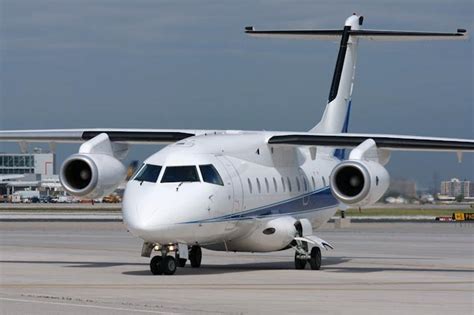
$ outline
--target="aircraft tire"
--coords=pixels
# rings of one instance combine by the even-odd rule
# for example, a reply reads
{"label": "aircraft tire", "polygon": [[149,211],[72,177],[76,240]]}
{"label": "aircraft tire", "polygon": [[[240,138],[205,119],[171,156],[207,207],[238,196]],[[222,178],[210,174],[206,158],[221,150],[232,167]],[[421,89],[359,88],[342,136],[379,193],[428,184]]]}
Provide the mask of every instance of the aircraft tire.
{"label": "aircraft tire", "polygon": [[321,251],[319,247],[313,247],[311,251],[311,258],[309,259],[309,263],[312,270],[320,270],[321,266]]}
{"label": "aircraft tire", "polygon": [[162,265],[163,273],[166,275],[172,275],[176,272],[177,266],[177,262],[175,258],[171,256],[166,256],[163,260]]}
{"label": "aircraft tire", "polygon": [[295,253],[295,260],[294,258],[295,265],[295,269],[300,270],[305,268],[306,266],[307,261],[304,259],[300,259],[297,257],[298,253],[296,251]]}
{"label": "aircraft tire", "polygon": [[155,256],[151,259],[150,264],[150,270],[153,275],[159,275],[163,274],[162,257],[160,256]]}
{"label": "aircraft tire", "polygon": [[192,246],[190,251],[189,254],[189,259],[192,267],[194,268],[198,268],[201,266],[202,254],[201,247],[196,245],[194,246]]}

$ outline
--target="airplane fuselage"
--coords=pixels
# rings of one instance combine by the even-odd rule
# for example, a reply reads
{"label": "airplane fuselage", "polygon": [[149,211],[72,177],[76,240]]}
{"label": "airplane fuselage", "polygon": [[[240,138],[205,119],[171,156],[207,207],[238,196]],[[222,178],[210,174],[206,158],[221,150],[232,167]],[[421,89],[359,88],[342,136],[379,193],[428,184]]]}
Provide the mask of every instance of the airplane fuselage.
{"label": "airplane fuselage", "polygon": [[[340,161],[325,152],[312,152],[306,147],[268,146],[265,133],[227,133],[192,137],[168,146],[146,159],[143,164],[162,167],[155,181],[142,181],[135,178],[128,182],[124,195],[123,206],[124,221],[132,233],[148,242],[163,244],[197,244],[215,249],[243,251],[269,251],[282,249],[289,244],[274,243],[269,235],[269,242],[261,242],[262,233],[256,232],[269,221],[290,216],[297,219],[307,218],[315,229],[326,222],[337,210],[338,203],[329,190],[329,172]],[[170,179],[166,172],[174,167],[190,167],[196,171],[193,178]],[[221,182],[206,182],[203,166],[213,166],[221,178]]]}

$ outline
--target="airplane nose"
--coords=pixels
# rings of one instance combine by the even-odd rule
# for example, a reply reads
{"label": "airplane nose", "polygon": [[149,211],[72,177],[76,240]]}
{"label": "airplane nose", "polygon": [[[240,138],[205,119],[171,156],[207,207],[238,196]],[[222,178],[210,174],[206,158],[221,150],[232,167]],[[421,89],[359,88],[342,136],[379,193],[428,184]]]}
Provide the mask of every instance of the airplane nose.
{"label": "airplane nose", "polygon": [[156,210],[153,206],[153,202],[148,201],[147,196],[136,192],[133,188],[125,190],[122,206],[123,219],[130,232],[134,235],[141,238],[145,238],[152,230],[156,230],[156,225],[154,228],[152,223],[156,222],[154,218]]}
{"label": "airplane nose", "polygon": [[165,194],[161,193],[159,190],[153,189],[131,183],[125,191],[122,206],[123,219],[129,231],[135,236],[147,241],[160,243],[169,241],[176,229],[176,223],[173,216],[174,212],[166,211],[166,206],[170,204]]}
{"label": "airplane nose", "polygon": [[183,224],[186,222],[191,222],[204,216],[202,214],[208,214],[209,204],[209,200],[208,196],[213,194],[207,190],[205,194],[200,190],[190,186],[182,187],[177,191],[175,186],[167,187],[158,187],[155,185],[141,185],[136,182],[129,182],[125,191],[122,205],[122,209],[124,222],[132,234],[146,241],[158,243],[165,243],[174,242],[180,239],[194,239],[195,230],[195,226],[191,224]]}

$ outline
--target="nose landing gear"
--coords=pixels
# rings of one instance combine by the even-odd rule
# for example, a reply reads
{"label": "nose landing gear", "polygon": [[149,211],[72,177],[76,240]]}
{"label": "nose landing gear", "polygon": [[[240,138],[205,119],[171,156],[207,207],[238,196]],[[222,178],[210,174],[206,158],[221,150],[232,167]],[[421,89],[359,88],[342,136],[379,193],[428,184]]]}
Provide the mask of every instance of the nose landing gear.
{"label": "nose landing gear", "polygon": [[[150,270],[153,275],[173,275],[176,271],[178,266],[183,268],[188,260],[184,258],[181,258],[177,249],[175,245],[169,245],[165,246],[155,245],[154,250],[161,251],[161,255],[154,256],[150,262]],[[192,246],[188,256],[192,267],[195,268],[200,267],[202,258],[202,252],[200,246],[194,245],[196,246]],[[174,250],[176,258],[168,254]],[[187,247],[185,247],[185,251],[187,252]]]}
{"label": "nose landing gear", "polygon": [[161,256],[155,256],[151,259],[150,264],[150,271],[151,271],[153,275],[160,275],[164,274],[167,275],[171,275],[175,273],[177,268],[177,262],[175,258],[171,256],[164,256],[164,258]]}
{"label": "nose landing gear", "polygon": [[160,275],[164,274],[167,275],[171,275],[175,273],[178,265],[178,260],[172,256],[168,255],[170,252],[175,251],[175,245],[169,245],[165,246],[155,245],[153,249],[161,251],[161,256],[159,255],[153,257],[150,262],[150,270],[153,275]]}

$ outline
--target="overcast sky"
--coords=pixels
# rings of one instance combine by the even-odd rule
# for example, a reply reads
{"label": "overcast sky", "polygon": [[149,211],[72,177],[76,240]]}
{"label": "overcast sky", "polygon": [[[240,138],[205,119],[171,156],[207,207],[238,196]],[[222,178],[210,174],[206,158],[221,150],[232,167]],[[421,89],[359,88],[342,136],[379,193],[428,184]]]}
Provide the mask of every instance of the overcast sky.
{"label": "overcast sky", "polygon": [[[332,1],[288,1],[278,0],[258,1],[54,0],[0,0],[0,129],[110,127],[234,129],[307,131],[319,120],[326,103],[339,44],[322,41],[303,41],[249,38],[242,32],[245,25],[253,25],[259,28],[341,28],[346,17],[355,12],[365,16],[364,28],[439,31],[455,31],[458,27],[473,31],[473,0],[461,1],[421,0],[389,1]],[[353,132],[373,132],[473,138],[473,41],[446,42],[362,42],[360,46],[352,113],[349,130]],[[394,153],[388,168],[393,177],[415,179],[423,186],[432,186],[434,172],[438,172],[440,179],[455,177],[474,179],[474,157],[466,155],[463,164],[458,164],[455,154],[441,153]],[[143,159],[158,148],[139,146],[133,148],[130,159]],[[66,145],[58,148],[59,160],[77,150],[77,146]],[[18,150],[17,146],[0,144],[0,151]]]}

